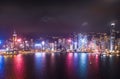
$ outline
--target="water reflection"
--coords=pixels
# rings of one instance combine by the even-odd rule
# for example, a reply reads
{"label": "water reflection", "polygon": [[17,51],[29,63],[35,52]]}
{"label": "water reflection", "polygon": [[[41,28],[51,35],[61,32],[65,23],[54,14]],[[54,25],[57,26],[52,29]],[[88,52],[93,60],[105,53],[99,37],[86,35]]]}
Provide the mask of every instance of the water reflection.
{"label": "water reflection", "polygon": [[[68,78],[72,78],[70,79],[75,78],[76,78],[76,79],[80,77],[81,78],[86,78],[87,72],[87,63],[88,65],[87,58],[87,54],[83,53],[73,53],[75,54],[71,53],[69,53],[68,52],[66,61],[67,63],[66,64],[67,68],[67,72]],[[75,73],[77,74],[72,74]]]}
{"label": "water reflection", "polygon": [[73,73],[75,73],[74,69],[73,65],[74,67],[73,58],[73,53],[68,53],[66,59],[66,73],[68,74],[66,74],[68,78],[69,79],[75,78],[74,77]]}
{"label": "water reflection", "polygon": [[[96,75],[95,78],[99,77],[98,73],[99,75],[99,55],[90,54],[82,53],[73,53],[75,54],[71,53],[68,53],[67,56],[66,63],[67,61],[66,65],[67,67],[67,72],[68,78],[77,78],[75,79],[79,78],[86,79],[87,78],[91,78],[92,79],[92,75]],[[75,73],[77,74],[72,74]]]}
{"label": "water reflection", "polygon": [[99,55],[93,54],[89,54],[89,58],[88,56],[89,60],[89,64],[88,69],[89,78],[92,79],[94,75],[94,77],[96,79],[100,78],[99,71],[100,73],[99,68]]}
{"label": "water reflection", "polygon": [[34,53],[36,54],[20,55],[22,54],[16,55],[12,55],[5,57],[7,56],[0,56],[0,79],[59,79],[57,78],[62,79],[113,79],[111,78],[117,79],[118,76],[120,78],[120,74],[119,76],[120,70],[120,57],[116,56],[103,56],[94,54],[84,53],[69,53],[65,54],[53,53]]}
{"label": "water reflection", "polygon": [[[87,58],[87,54],[83,53],[80,53],[79,62],[79,67],[78,68],[79,72],[79,76],[83,79],[84,78],[85,79],[87,76],[87,69],[88,63]],[[77,69],[76,68],[76,70],[77,70]]]}
{"label": "water reflection", "polygon": [[73,66],[73,59],[72,61],[73,57],[73,53],[69,53],[67,56],[67,61],[66,59],[68,70],[71,70]]}
{"label": "water reflection", "polygon": [[14,73],[15,75],[14,74],[15,79],[25,79],[25,65],[23,57],[20,53],[19,55],[15,56],[14,55],[13,64]]}
{"label": "water reflection", "polygon": [[41,70],[43,64],[45,64],[45,53],[36,53],[35,56],[35,67],[37,70]]}
{"label": "water reflection", "polygon": [[95,62],[94,67],[97,74],[99,71],[99,55],[95,55]]}
{"label": "water reflection", "polygon": [[4,65],[5,66],[4,64],[5,62],[4,61],[4,57],[2,56],[0,56],[0,79],[4,79],[5,75],[4,69],[5,69]]}
{"label": "water reflection", "polygon": [[74,53],[74,62],[73,60],[74,64],[74,67],[77,68],[79,64],[78,61],[79,63],[79,54],[78,53]]}
{"label": "water reflection", "polygon": [[40,77],[43,78],[42,75],[44,74],[44,70],[45,60],[45,55],[46,57],[45,53],[35,53],[35,70],[36,78],[38,78],[39,79]]}
{"label": "water reflection", "polygon": [[55,53],[51,53],[51,57],[50,60],[51,64],[51,68],[54,69],[55,63]]}

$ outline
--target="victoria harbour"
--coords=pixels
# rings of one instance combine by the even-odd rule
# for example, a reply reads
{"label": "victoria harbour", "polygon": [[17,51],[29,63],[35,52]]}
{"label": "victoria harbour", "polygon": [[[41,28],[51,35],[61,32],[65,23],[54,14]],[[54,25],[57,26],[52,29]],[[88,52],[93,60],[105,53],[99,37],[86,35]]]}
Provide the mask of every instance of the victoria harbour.
{"label": "victoria harbour", "polygon": [[0,56],[0,79],[114,79],[119,79],[120,77],[119,72],[120,74],[120,56],[116,55],[112,55],[112,56],[109,55],[103,56],[95,54],[87,53],[60,53],[33,53],[35,54],[31,53],[33,54],[22,54],[14,55]]}
{"label": "victoria harbour", "polygon": [[120,0],[13,0],[0,0],[0,79],[120,79]]}

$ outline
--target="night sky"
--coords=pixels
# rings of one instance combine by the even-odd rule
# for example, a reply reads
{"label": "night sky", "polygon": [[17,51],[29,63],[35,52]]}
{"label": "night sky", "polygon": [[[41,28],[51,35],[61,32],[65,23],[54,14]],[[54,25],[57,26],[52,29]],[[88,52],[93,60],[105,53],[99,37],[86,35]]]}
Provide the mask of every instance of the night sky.
{"label": "night sky", "polygon": [[55,33],[59,32],[63,33],[76,32],[92,32],[90,31],[99,32],[107,32],[110,24],[110,22],[115,21],[117,24],[117,30],[120,30],[120,21],[119,22],[120,16],[120,0],[55,0],[33,1],[28,0],[28,1],[23,0],[14,1],[4,0],[0,2],[0,33],[3,34],[10,34],[10,33],[14,28],[17,32],[22,33],[50,33],[54,32]]}

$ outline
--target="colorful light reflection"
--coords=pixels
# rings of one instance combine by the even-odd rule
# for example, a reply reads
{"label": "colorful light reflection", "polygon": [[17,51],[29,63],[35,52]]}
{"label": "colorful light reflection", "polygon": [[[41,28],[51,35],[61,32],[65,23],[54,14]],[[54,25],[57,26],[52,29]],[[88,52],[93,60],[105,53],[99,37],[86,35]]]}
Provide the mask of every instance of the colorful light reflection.
{"label": "colorful light reflection", "polygon": [[23,60],[23,56],[20,54],[16,56],[15,56],[13,60],[14,62],[13,66],[14,64],[13,68],[15,73],[15,79],[26,79],[24,78],[25,76],[25,65]]}
{"label": "colorful light reflection", "polygon": [[88,59],[87,54],[83,53],[80,53],[79,62],[79,71],[78,71],[80,76],[83,78],[86,78],[87,74],[87,67],[88,69],[87,65],[88,67],[88,62],[87,57]]}
{"label": "colorful light reflection", "polygon": [[74,72],[74,68],[73,57],[73,53],[69,53],[67,54],[66,63],[66,68],[68,79],[73,78],[71,77]]}
{"label": "colorful light reflection", "polygon": [[5,68],[4,63],[4,57],[2,56],[0,56],[0,79],[5,79],[4,76],[5,78],[4,66]]}
{"label": "colorful light reflection", "polygon": [[38,79],[39,77],[43,72],[43,69],[44,65],[42,64],[45,64],[45,53],[35,53],[35,72]]}

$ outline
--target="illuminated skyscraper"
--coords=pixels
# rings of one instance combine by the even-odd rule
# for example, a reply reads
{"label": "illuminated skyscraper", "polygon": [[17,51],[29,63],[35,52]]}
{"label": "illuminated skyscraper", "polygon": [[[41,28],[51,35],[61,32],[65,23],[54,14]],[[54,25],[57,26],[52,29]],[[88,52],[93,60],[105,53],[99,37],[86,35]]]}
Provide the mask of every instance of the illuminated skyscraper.
{"label": "illuminated skyscraper", "polygon": [[13,39],[12,37],[13,41],[13,45],[15,46],[13,46],[15,49],[17,38],[17,34],[15,30],[14,29],[13,35]]}
{"label": "illuminated skyscraper", "polygon": [[110,50],[111,52],[115,50],[115,23],[111,23],[110,30]]}
{"label": "illuminated skyscraper", "polygon": [[82,38],[82,34],[80,32],[78,35],[78,49],[81,49],[82,48],[82,44],[81,40]]}
{"label": "illuminated skyscraper", "polygon": [[73,47],[75,51],[77,50],[78,46],[78,39],[77,41],[78,36],[75,32],[73,35]]}

